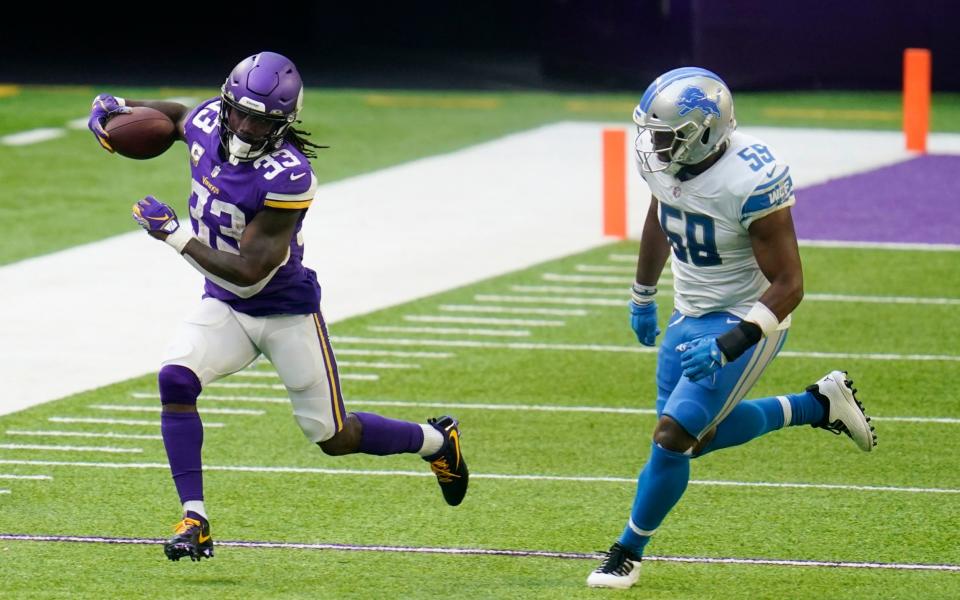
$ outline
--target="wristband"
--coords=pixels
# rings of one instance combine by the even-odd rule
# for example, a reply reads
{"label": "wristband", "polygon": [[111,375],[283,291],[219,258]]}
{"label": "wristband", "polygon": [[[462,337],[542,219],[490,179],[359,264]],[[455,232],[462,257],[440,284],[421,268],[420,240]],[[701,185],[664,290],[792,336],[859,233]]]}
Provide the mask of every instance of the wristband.
{"label": "wristband", "polygon": [[762,303],[758,301],[753,306],[743,320],[752,322],[757,324],[765,337],[776,331],[780,324],[779,320],[769,308]]}
{"label": "wristband", "polygon": [[750,348],[759,342],[762,336],[762,332],[759,326],[753,322],[745,320],[740,322],[737,326],[716,338],[716,342],[718,347],[729,363],[738,358]]}
{"label": "wristband", "polygon": [[191,240],[195,238],[189,228],[180,225],[174,232],[167,235],[163,241],[174,248],[179,254],[182,254],[185,246]]}
{"label": "wristband", "polygon": [[654,286],[649,286],[638,283],[635,282],[632,286],[631,293],[632,300],[635,304],[640,305],[648,304],[654,301],[654,297],[657,292],[657,288]]}

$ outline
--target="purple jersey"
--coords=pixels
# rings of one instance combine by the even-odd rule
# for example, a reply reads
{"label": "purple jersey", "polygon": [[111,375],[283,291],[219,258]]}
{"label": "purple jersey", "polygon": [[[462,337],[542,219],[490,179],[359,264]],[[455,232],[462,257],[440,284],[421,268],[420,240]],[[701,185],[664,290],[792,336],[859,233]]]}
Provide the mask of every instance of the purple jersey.
{"label": "purple jersey", "polygon": [[[203,102],[188,115],[184,128],[191,161],[191,195],[189,201],[190,219],[195,236],[204,244],[221,251],[239,253],[239,242],[245,228],[265,207],[293,210],[306,209],[310,204],[317,189],[317,182],[308,159],[287,141],[277,150],[251,161],[232,164],[221,157],[218,116],[220,101],[218,97]],[[306,314],[319,312],[320,289],[314,272],[301,264],[304,250],[301,231],[304,210],[290,243],[289,256],[263,287],[241,288],[218,278],[206,277],[205,295],[219,299],[238,311],[254,316],[278,314]]]}

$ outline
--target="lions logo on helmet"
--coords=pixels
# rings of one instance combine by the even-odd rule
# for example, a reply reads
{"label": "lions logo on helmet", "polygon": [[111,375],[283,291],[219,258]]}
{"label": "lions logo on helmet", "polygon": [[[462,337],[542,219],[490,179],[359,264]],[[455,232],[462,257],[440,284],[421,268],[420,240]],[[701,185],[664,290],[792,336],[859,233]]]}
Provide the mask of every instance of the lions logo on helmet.
{"label": "lions logo on helmet", "polygon": [[732,98],[729,89],[720,77],[708,70],[695,67],[684,67],[664,73],[648,86],[634,112],[634,121],[638,127],[636,151],[641,169],[646,172],[665,172],[674,176],[685,165],[693,165],[703,161],[720,149],[736,127]]}
{"label": "lions logo on helmet", "polygon": [[720,110],[717,102],[709,99],[701,88],[693,86],[687,86],[680,95],[677,104],[680,108],[679,115],[682,116],[694,110],[699,110],[706,115],[713,115],[717,117],[721,116]]}

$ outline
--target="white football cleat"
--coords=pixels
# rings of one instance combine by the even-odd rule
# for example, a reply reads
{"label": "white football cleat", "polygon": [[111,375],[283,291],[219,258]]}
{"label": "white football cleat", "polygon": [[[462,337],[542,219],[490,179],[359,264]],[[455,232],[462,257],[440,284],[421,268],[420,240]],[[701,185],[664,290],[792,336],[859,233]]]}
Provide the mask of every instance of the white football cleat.
{"label": "white football cleat", "polygon": [[877,438],[874,428],[870,423],[870,418],[866,416],[863,406],[856,397],[856,391],[853,387],[853,382],[847,378],[847,371],[833,371],[806,389],[825,405],[825,418],[812,426],[825,429],[836,434],[844,433],[854,441],[861,450],[868,452],[877,445]]}
{"label": "white football cleat", "polygon": [[628,589],[636,583],[639,578],[641,558],[618,543],[614,543],[607,553],[603,563],[587,577],[587,583],[588,587],[595,587],[621,589]]}

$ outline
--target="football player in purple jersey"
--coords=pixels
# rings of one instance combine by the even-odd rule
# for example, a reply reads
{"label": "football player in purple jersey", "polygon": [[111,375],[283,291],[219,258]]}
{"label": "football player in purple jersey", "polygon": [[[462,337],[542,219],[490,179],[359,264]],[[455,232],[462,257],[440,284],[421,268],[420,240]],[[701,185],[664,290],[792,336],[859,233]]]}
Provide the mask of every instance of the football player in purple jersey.
{"label": "football player in purple jersey", "polygon": [[173,477],[184,513],[164,551],[172,561],[188,555],[193,560],[214,555],[210,527],[204,504],[201,457],[203,429],[196,402],[205,385],[245,368],[262,354],[273,363],[288,392],[296,421],[306,436],[330,456],[358,453],[381,455],[416,453],[429,462],[448,505],[460,505],[467,490],[469,472],[461,454],[457,419],[445,416],[420,424],[345,410],[334,354],[320,306],[320,289],[314,272],[303,265],[302,221],[317,191],[317,179],[307,158],[316,158],[306,132],[294,128],[303,103],[303,82],[292,61],[276,53],[262,52],[242,60],[229,74],[218,97],[211,98],[192,109],[174,102],[126,100],[101,93],[94,99],[89,125],[102,147],[112,152],[105,124],[112,115],[128,112],[130,107],[147,106],[165,113],[176,125],[176,136],[188,146],[191,170],[190,225],[182,225],[173,209],[150,195],[133,205],[133,218],[154,238],[164,241],[205,277],[204,295],[198,307],[179,327],[165,353],[158,379],[161,403],[161,432]]}

